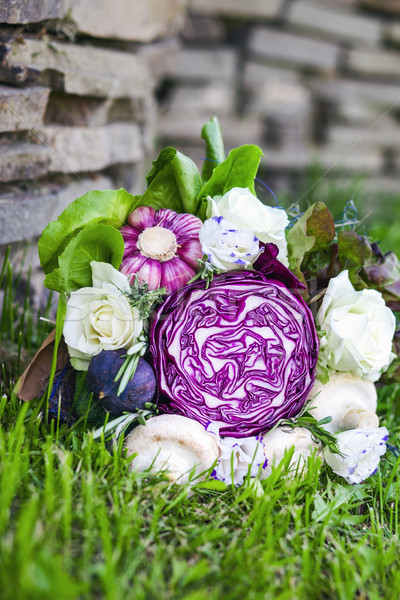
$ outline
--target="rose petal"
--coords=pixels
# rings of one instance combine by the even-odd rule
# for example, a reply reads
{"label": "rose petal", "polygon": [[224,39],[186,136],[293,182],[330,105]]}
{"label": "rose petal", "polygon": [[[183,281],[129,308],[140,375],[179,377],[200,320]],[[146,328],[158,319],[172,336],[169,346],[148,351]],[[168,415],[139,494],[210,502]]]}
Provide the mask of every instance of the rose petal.
{"label": "rose petal", "polygon": [[155,221],[156,211],[152,207],[146,206],[136,208],[129,216],[127,220],[130,225],[140,231],[139,233],[145,229],[153,226]]}

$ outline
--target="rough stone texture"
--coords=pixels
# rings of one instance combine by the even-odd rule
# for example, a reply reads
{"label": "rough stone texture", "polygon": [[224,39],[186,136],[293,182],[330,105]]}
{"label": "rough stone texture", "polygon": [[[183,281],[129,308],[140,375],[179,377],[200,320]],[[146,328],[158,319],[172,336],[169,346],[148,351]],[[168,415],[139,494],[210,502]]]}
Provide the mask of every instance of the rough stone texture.
{"label": "rough stone texture", "polygon": [[336,44],[300,36],[289,33],[284,33],[269,28],[257,27],[254,31],[250,38],[249,47],[249,51],[257,55],[264,57],[269,60],[277,60],[287,62],[292,65],[302,65],[330,71],[334,70],[337,65],[339,57],[339,50]]}
{"label": "rough stone texture", "polygon": [[50,184],[33,185],[24,190],[12,187],[0,189],[0,202],[2,218],[0,220],[0,245],[31,239],[39,236],[49,221],[57,218],[70,202],[91,190],[98,189],[109,189],[114,186],[110,178],[99,175],[93,177],[69,182],[65,184]]}
{"label": "rough stone texture", "polygon": [[333,4],[329,6],[300,0],[292,3],[289,9],[288,20],[290,24],[309,30],[318,32],[323,36],[327,35],[336,40],[340,39],[369,44],[377,44],[380,40],[382,36],[383,27],[380,21],[371,17],[366,17],[354,14],[348,11],[342,10]]}
{"label": "rough stone texture", "polygon": [[274,18],[280,15],[282,9],[284,4],[284,0],[254,0],[250,1],[238,0],[189,0],[188,5],[189,9],[194,12],[237,18],[242,17],[250,19],[259,17],[264,18]]}
{"label": "rough stone texture", "polygon": [[184,48],[180,51],[174,76],[180,80],[191,81],[220,81],[233,83],[236,75],[237,61],[236,51],[232,49],[222,47],[215,50],[190,48]]}
{"label": "rough stone texture", "polygon": [[150,76],[148,67],[144,59],[131,53],[88,46],[82,46],[50,41],[25,38],[22,44],[17,38],[0,44],[0,80],[19,85],[43,84],[69,94],[114,98],[126,96],[139,98],[151,95],[154,84]]}
{"label": "rough stone texture", "polygon": [[38,87],[33,87],[28,89],[18,89],[0,84],[0,132],[27,130],[43,126],[43,121],[49,94],[49,89]]}
{"label": "rough stone texture", "polygon": [[51,19],[60,19],[72,22],[78,32],[97,38],[106,38],[142,42],[148,42],[163,37],[176,35],[181,25],[183,16],[183,0],[115,0],[111,3],[107,0],[50,0],[34,1],[30,0],[11,0],[0,3],[0,23],[23,24],[43,21]]}
{"label": "rough stone texture", "polygon": [[396,79],[400,79],[400,59],[398,53],[394,52],[376,51],[371,51],[359,49],[350,51],[348,59],[348,69],[367,75],[380,76],[390,78],[395,77]]}

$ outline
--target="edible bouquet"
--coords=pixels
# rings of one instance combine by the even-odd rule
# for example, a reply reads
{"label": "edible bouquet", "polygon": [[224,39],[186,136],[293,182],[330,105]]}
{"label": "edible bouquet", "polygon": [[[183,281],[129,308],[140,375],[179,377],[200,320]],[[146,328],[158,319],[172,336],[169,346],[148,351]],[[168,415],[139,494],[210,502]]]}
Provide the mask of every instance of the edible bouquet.
{"label": "edible bouquet", "polygon": [[316,202],[304,212],[264,204],[256,195],[255,181],[262,153],[256,145],[245,145],[231,151],[226,158],[219,123],[215,117],[201,130],[207,151],[201,175],[193,161],[173,148],[163,149],[148,175],[145,193],[134,196],[125,191],[91,191],[68,206],[58,219],[46,227],[39,241],[39,254],[47,288],[59,292],[56,326],[20,379],[17,392],[24,401],[42,397],[45,416],[65,422],[66,426],[92,428],[94,436],[122,440],[133,469],[162,472],[172,480],[181,483],[209,476],[228,484],[239,485],[251,477],[266,478],[285,456],[291,474],[306,467],[308,456],[317,455],[349,483],[359,483],[375,472],[387,448],[388,430],[378,424],[376,381],[394,381],[400,371],[395,341],[396,311],[400,309],[400,264],[393,252],[383,255],[378,246],[357,231],[358,221],[354,204],[349,202],[337,223],[324,203]]}

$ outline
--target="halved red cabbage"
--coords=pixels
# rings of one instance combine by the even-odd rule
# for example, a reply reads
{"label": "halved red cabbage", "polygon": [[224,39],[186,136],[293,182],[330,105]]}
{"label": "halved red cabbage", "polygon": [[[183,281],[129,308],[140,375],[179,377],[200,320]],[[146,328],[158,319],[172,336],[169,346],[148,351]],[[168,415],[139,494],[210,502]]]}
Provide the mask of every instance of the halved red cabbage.
{"label": "halved red cabbage", "polygon": [[296,290],[292,292],[279,280],[260,272],[234,271],[215,277],[207,290],[203,281],[197,281],[186,286],[168,298],[156,313],[151,330],[150,345],[160,392],[160,409],[165,412],[181,414],[198,421],[205,426],[211,421],[220,425],[220,435],[229,435],[237,438],[251,436],[273,427],[279,419],[293,417],[301,410],[313,385],[318,352],[318,340],[311,312]]}

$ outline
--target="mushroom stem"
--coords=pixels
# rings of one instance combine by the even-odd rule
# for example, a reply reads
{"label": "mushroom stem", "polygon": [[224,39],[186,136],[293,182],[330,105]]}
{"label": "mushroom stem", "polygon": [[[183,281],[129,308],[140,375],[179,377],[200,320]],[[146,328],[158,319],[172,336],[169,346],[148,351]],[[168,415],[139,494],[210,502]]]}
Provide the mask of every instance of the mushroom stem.
{"label": "mushroom stem", "polygon": [[342,418],[342,427],[340,427],[341,430],[356,429],[374,429],[379,427],[379,420],[377,414],[371,411],[355,408],[351,409],[344,414]]}

